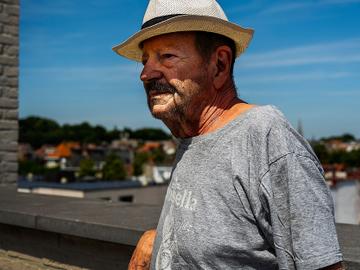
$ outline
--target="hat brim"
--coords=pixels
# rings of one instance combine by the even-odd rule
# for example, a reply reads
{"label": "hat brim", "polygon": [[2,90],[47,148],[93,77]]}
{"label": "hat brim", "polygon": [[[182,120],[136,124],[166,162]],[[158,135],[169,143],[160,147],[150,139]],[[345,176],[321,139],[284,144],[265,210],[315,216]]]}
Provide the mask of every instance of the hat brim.
{"label": "hat brim", "polygon": [[227,21],[209,16],[187,15],[180,15],[166,20],[141,30],[122,43],[112,48],[118,54],[134,61],[141,62],[142,56],[142,51],[140,47],[141,42],[150,38],[164,34],[177,32],[200,31],[215,33],[225,36],[235,41],[236,47],[236,57],[243,53],[248,46],[252,38],[254,30],[250,29],[246,29]]}

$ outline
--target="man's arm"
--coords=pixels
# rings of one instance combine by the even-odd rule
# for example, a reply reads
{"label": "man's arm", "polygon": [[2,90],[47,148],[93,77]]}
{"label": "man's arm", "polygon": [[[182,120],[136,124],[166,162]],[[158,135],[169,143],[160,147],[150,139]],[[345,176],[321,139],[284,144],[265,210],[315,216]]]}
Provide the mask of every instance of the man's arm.
{"label": "man's arm", "polygon": [[290,153],[272,163],[271,167],[268,174],[264,176],[262,182],[264,189],[264,195],[268,201],[263,206],[269,205],[270,212],[275,213],[272,220],[273,236],[278,255],[278,262],[280,266],[289,265],[293,265],[299,268],[310,269],[319,269],[334,270],[342,269],[339,263],[343,259],[337,237],[334,216],[333,204],[330,192],[324,180],[322,173],[316,160],[305,154]]}
{"label": "man's arm", "polygon": [[156,230],[149,230],[144,233],[138,242],[138,243],[135,250],[134,251],[128,267],[128,270],[146,270],[150,269],[150,265],[153,247],[154,242],[156,234]]}

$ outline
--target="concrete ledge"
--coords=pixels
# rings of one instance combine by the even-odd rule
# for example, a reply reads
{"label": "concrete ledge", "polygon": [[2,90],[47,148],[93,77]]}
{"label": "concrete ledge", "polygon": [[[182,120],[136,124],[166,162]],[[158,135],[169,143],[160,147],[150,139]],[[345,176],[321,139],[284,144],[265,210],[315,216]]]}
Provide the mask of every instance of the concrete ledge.
{"label": "concrete ledge", "polygon": [[128,203],[112,202],[104,202],[96,200],[92,200],[39,195],[25,194],[17,193],[14,189],[4,188],[0,188],[0,223],[10,225],[51,232],[110,242],[128,245],[135,245],[143,232],[149,229],[156,228],[161,209],[159,206],[140,205]]}
{"label": "concrete ledge", "polygon": [[0,269],[5,269],[18,270],[29,269],[33,270],[37,269],[58,269],[75,270],[86,269],[113,270],[126,269],[134,248],[133,246],[118,244],[110,242],[90,239],[32,229],[11,225],[0,224]]}
{"label": "concrete ledge", "polygon": [[339,241],[344,258],[347,268],[345,269],[360,269],[360,225],[337,224],[337,230]]}

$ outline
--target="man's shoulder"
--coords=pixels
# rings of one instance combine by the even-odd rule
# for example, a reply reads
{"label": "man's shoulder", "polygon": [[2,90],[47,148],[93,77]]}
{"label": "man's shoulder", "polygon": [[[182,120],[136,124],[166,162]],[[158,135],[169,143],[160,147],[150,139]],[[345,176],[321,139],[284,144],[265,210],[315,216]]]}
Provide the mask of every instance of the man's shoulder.
{"label": "man's shoulder", "polygon": [[232,140],[232,145],[235,151],[247,151],[252,156],[268,156],[269,145],[270,147],[274,146],[273,140],[277,141],[276,143],[283,144],[283,141],[276,140],[276,136],[275,133],[279,133],[288,134],[291,129],[291,126],[279,109],[272,105],[263,105],[259,106],[255,106],[238,117],[234,126],[227,134]]}
{"label": "man's shoulder", "polygon": [[274,129],[287,129],[291,126],[281,111],[276,107],[272,105],[257,105],[238,115],[239,116],[221,131],[226,133],[228,138],[232,138],[236,141],[252,140],[256,145],[263,144],[259,142],[262,142],[267,139],[269,133]]}
{"label": "man's shoulder", "polygon": [[272,105],[266,105],[262,106],[257,106],[250,110],[244,118],[240,128],[246,130],[247,143],[248,147],[252,148],[255,152],[260,152],[267,155],[269,159],[276,158],[280,155],[284,155],[288,153],[296,153],[314,157],[313,151],[305,138],[297,132],[279,109]]}
{"label": "man's shoulder", "polygon": [[287,128],[291,126],[287,120],[284,115],[276,106],[270,105],[262,105],[260,106],[256,106],[251,109],[247,112],[246,112],[244,116],[244,120],[242,124],[247,130],[250,136],[266,136],[272,129],[277,128]]}
{"label": "man's shoulder", "polygon": [[272,105],[255,106],[241,114],[220,131],[211,135],[215,139],[210,141],[211,143],[216,142],[220,149],[227,149],[232,148],[231,152],[234,153],[235,159],[238,153],[256,158],[263,157],[265,160],[270,161],[290,153],[308,156],[315,159],[315,155],[307,141],[293,128],[291,124],[280,110],[276,107]]}

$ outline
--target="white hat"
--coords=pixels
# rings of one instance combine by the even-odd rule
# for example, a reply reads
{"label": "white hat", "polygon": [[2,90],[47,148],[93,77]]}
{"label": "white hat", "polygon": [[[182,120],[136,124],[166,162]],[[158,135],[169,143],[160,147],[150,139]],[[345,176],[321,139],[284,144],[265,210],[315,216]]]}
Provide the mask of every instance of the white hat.
{"label": "white hat", "polygon": [[224,12],[218,3],[214,0],[150,0],[144,16],[142,29],[138,32],[122,43],[112,48],[116,53],[132,60],[140,62],[142,57],[142,51],[140,47],[141,42],[152,37],[169,33],[191,31],[202,31],[220,34],[233,40],[236,45],[236,58],[245,51],[252,37],[254,31],[251,29],[246,29],[229,22]]}

